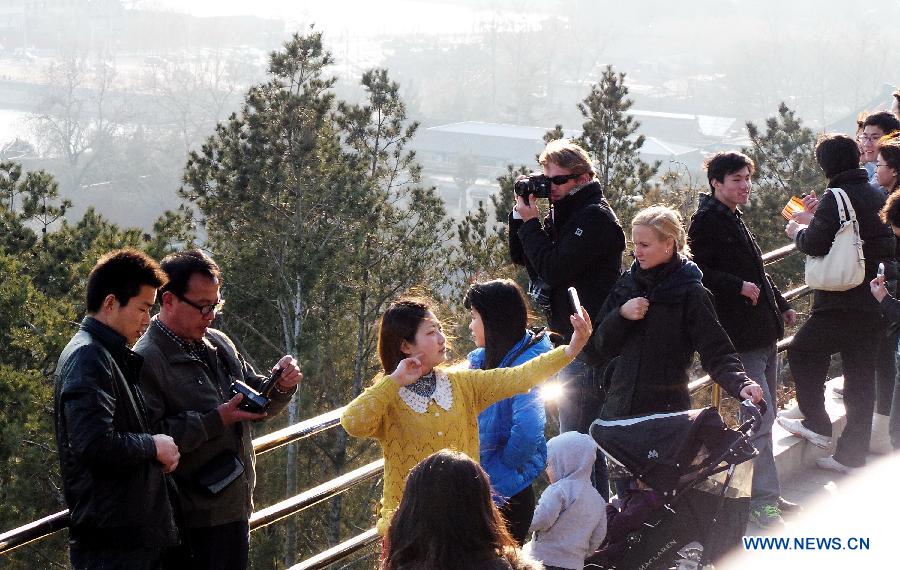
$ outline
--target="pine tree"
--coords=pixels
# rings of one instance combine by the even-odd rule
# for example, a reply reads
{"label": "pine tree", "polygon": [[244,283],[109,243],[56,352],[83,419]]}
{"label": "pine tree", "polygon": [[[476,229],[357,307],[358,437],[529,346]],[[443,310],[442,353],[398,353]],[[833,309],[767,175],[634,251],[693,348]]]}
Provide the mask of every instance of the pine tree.
{"label": "pine tree", "polygon": [[[239,114],[232,115],[188,161],[182,195],[196,207],[208,234],[208,246],[221,266],[230,308],[222,324],[261,364],[287,352],[299,356],[305,375],[303,388],[286,413],[288,422],[339,407],[360,391],[373,369],[374,325],[387,302],[415,284],[441,281],[440,254],[448,229],[442,204],[433,189],[419,186],[420,167],[406,147],[418,124],[408,122],[398,86],[382,69],[369,70],[361,77],[366,100],[358,106],[336,101],[332,89],[334,79],[325,75],[333,57],[323,46],[320,32],[296,35],[270,57],[270,81],[251,88]],[[286,488],[289,495],[297,494],[300,472],[316,477],[309,484],[329,479],[355,456],[374,454],[371,442],[350,443],[338,429],[311,451],[301,456],[290,450],[283,464],[286,476],[261,469],[256,498],[262,503],[284,498],[272,490]],[[327,525],[313,523],[315,515],[304,513],[287,526],[281,560],[290,566],[297,552],[322,550],[323,542],[335,542],[343,530],[370,523],[371,505],[334,500]],[[265,556],[277,534],[255,532],[253,556]],[[297,544],[292,529],[308,520],[303,545]],[[353,504],[353,512],[342,512],[341,504]]]}
{"label": "pine tree", "polygon": [[[801,196],[813,190],[820,193],[827,183],[814,157],[816,135],[811,129],[804,127],[801,120],[795,116],[795,112],[782,103],[779,107],[777,116],[767,118],[764,132],[752,122],[746,123],[752,147],[742,150],[752,158],[756,166],[750,203],[747,208],[745,220],[758,239],[761,249],[765,252],[787,245],[791,242],[784,233],[785,221],[780,212],[792,195]],[[797,277],[802,274],[803,256],[795,255],[767,269],[782,289],[801,285]]]}
{"label": "pine tree", "polygon": [[624,83],[626,74],[616,73],[611,66],[607,66],[598,83],[592,86],[591,93],[577,106],[586,121],[582,125],[583,132],[579,140],[591,155],[595,162],[596,174],[604,193],[623,225],[630,224],[631,218],[641,203],[643,194],[649,190],[651,178],[658,172],[659,162],[648,164],[638,157],[645,140],[643,135],[634,136],[641,124],[627,113],[634,102],[628,97],[629,90]]}

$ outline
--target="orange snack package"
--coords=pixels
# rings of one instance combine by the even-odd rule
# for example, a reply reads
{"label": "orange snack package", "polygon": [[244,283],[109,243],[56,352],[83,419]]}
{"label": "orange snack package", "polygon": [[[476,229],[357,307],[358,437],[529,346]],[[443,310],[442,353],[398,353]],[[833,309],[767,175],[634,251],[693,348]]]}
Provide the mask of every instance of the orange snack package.
{"label": "orange snack package", "polygon": [[788,220],[791,220],[794,213],[804,211],[803,203],[801,199],[795,196],[791,196],[790,200],[782,210],[781,215]]}

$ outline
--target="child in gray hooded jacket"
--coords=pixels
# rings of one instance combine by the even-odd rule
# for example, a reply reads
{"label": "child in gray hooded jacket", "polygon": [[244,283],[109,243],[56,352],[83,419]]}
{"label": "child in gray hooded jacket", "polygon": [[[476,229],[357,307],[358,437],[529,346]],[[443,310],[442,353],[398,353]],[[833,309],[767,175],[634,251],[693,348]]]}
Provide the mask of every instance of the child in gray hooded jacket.
{"label": "child in gray hooded jacket", "polygon": [[601,544],[606,534],[606,502],[592,485],[590,478],[598,447],[592,438],[588,435],[573,431],[564,433],[547,441],[548,461],[547,472],[551,485],[547,487],[541,496],[535,511],[530,530],[534,535],[530,551],[534,558],[543,562],[547,570],[557,569],[582,570],[585,558],[591,555]]}

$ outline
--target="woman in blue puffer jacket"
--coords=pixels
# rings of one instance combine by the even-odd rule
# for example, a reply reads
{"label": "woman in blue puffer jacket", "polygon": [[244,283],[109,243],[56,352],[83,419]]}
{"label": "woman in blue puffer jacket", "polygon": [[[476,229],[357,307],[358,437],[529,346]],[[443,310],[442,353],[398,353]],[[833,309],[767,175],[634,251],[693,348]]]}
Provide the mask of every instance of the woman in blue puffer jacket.
{"label": "woman in blue puffer jacket", "polygon": [[[546,443],[544,438],[545,410],[536,388],[527,393],[499,401],[482,411],[478,417],[480,444],[480,462],[490,478],[495,500],[499,507],[511,534],[521,546],[525,541],[535,508],[535,496],[532,484],[545,468],[547,459]],[[478,348],[468,355],[471,368],[487,369],[509,367],[523,363],[554,348],[544,331],[536,333],[527,328],[527,306],[524,294],[515,282],[503,279],[473,284],[466,294],[465,307],[470,310],[472,319],[469,327]]]}

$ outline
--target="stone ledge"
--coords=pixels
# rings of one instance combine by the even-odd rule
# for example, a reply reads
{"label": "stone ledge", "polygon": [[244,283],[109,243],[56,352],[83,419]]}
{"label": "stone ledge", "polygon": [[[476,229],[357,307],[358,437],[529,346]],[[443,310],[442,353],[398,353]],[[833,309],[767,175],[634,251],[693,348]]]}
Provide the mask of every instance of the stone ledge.
{"label": "stone ledge", "polygon": [[773,452],[779,476],[779,480],[783,483],[807,468],[815,468],[815,460],[833,453],[835,442],[843,429],[846,421],[843,399],[833,394],[832,387],[843,387],[843,377],[839,376],[826,382],[825,389],[825,398],[826,408],[832,421],[833,429],[832,446],[828,449],[822,449],[813,445],[803,438],[789,433],[776,422],[772,429],[773,443]]}

